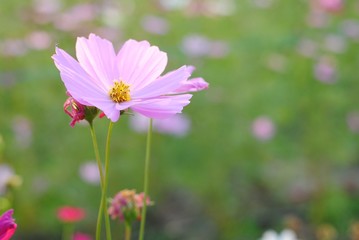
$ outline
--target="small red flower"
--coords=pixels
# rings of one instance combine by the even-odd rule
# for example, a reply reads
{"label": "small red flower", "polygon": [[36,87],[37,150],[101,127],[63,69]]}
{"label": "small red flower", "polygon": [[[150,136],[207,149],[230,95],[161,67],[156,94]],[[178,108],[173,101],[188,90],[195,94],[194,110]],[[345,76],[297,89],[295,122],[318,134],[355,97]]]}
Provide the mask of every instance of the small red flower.
{"label": "small red flower", "polygon": [[91,240],[93,239],[90,235],[83,233],[78,232],[73,235],[73,240]]}
{"label": "small red flower", "polygon": [[72,207],[68,206],[64,206],[64,207],[59,208],[57,212],[57,216],[60,221],[68,223],[78,222],[85,218],[86,214],[85,210],[81,208]]}
{"label": "small red flower", "polygon": [[9,240],[15,232],[17,225],[12,217],[13,211],[14,210],[10,209],[2,215],[0,217],[0,239],[3,240]]}
{"label": "small red flower", "polygon": [[74,127],[76,123],[84,119],[85,119],[86,114],[85,110],[85,106],[81,104],[77,101],[68,93],[69,97],[65,102],[64,105],[64,109],[65,113],[69,115],[72,119],[71,123],[70,121],[70,126]]}

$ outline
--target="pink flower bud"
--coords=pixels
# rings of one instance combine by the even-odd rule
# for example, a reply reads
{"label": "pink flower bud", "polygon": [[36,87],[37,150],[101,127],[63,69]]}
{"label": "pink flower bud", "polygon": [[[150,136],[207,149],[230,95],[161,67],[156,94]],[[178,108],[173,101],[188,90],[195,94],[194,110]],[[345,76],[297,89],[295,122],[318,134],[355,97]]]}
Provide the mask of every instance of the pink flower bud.
{"label": "pink flower bud", "polygon": [[11,209],[7,211],[2,215],[0,217],[0,239],[3,240],[9,240],[15,232],[17,227],[17,225],[12,217],[13,211],[12,209]]}
{"label": "pink flower bud", "polygon": [[85,106],[81,104],[77,101],[68,93],[69,97],[65,102],[64,105],[64,109],[65,113],[69,115],[72,119],[72,120],[70,123],[71,126],[74,127],[76,123],[84,119],[85,119]]}

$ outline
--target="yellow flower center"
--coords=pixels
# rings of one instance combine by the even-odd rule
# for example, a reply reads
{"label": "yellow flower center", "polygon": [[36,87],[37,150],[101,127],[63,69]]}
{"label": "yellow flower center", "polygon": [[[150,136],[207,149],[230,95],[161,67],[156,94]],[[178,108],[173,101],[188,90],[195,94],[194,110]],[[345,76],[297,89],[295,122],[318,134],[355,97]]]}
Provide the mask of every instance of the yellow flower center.
{"label": "yellow flower center", "polygon": [[113,101],[118,103],[125,102],[131,100],[129,86],[121,81],[115,81],[114,84],[109,93],[110,97]]}

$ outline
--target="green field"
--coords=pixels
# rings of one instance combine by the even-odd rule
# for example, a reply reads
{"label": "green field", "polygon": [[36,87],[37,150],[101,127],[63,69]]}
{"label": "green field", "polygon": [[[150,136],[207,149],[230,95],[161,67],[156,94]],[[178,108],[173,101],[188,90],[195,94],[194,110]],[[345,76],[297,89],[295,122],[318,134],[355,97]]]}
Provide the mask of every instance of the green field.
{"label": "green field", "polygon": [[[341,10],[333,11],[310,4],[311,0],[217,0],[168,1],[150,0],[104,0],[100,1],[62,0],[8,0],[0,3],[0,134],[3,140],[0,146],[0,163],[9,165],[22,180],[21,186],[0,192],[0,212],[13,207],[18,229],[13,239],[61,239],[62,225],[56,217],[56,210],[63,205],[79,206],[87,211],[87,218],[75,226],[77,230],[94,236],[101,188],[82,180],[78,170],[84,163],[95,160],[89,127],[83,124],[69,127],[70,118],[63,112],[66,90],[51,57],[57,45],[75,57],[76,38],[94,33],[110,40],[118,50],[126,39],[147,40],[169,54],[166,72],[184,65],[195,65],[194,77],[203,77],[210,85],[209,89],[195,94],[183,112],[190,120],[191,130],[183,136],[154,132],[150,178],[150,194],[155,205],[149,208],[146,229],[146,239],[162,240],[173,239],[230,239],[257,240],[267,230],[294,229],[301,240],[355,239],[359,222],[359,6],[356,0],[347,0]],[[131,115],[124,115],[114,126],[112,137],[109,194],[112,196],[124,188],[142,190],[146,135],[135,131],[130,127]],[[94,121],[102,156],[104,152],[108,120],[104,118]],[[123,228],[121,223],[112,221],[113,235],[121,239]],[[323,238],[323,232],[327,231],[337,238]],[[133,237],[136,238],[139,226],[135,224]]]}

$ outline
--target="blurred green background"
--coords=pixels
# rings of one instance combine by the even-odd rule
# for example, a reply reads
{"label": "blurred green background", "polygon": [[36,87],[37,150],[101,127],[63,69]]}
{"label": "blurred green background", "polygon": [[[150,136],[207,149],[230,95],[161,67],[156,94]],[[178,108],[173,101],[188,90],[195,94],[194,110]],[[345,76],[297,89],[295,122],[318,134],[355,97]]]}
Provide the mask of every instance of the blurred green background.
{"label": "blurred green background", "polygon": [[[70,119],[63,111],[63,104],[66,99],[65,89],[51,58],[56,45],[75,56],[76,37],[95,33],[112,41],[117,51],[126,39],[146,40],[168,53],[169,61],[166,72],[184,65],[195,65],[194,77],[200,76],[210,83],[210,89],[194,94],[190,105],[182,111],[191,121],[190,131],[183,136],[155,132],[153,137],[152,158],[150,178],[150,195],[155,204],[148,212],[146,239],[259,239],[266,230],[291,228],[303,239],[358,239],[359,204],[359,94],[359,1],[347,0],[341,7],[325,5],[326,1],[306,0],[291,1],[283,0],[193,0],[173,1],[114,0],[92,1],[70,0],[13,0],[0,3],[0,133],[2,137],[0,152],[0,166],[9,166],[22,180],[23,185],[0,192],[4,208],[14,208],[18,229],[13,239],[60,239],[62,226],[56,216],[56,209],[63,205],[82,206],[87,212],[87,218],[76,226],[76,230],[94,235],[100,192],[99,186],[83,180],[78,172],[82,165],[95,159],[88,125],[78,124],[72,129],[69,125]],[[146,134],[134,131],[130,126],[131,116],[124,116],[115,124],[112,136],[109,192],[111,196],[125,188],[142,191]],[[95,119],[95,126],[102,155],[108,124],[108,119]],[[123,226],[115,220],[112,224],[115,236],[122,236]]]}

